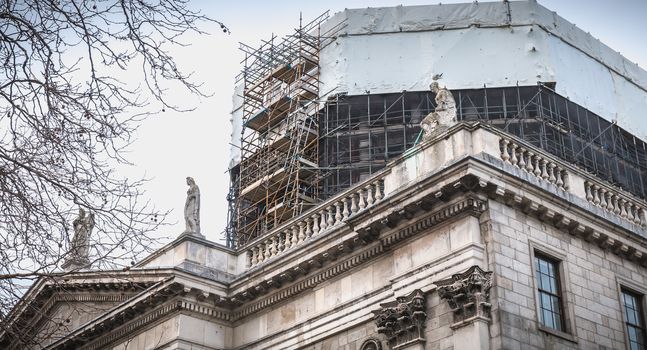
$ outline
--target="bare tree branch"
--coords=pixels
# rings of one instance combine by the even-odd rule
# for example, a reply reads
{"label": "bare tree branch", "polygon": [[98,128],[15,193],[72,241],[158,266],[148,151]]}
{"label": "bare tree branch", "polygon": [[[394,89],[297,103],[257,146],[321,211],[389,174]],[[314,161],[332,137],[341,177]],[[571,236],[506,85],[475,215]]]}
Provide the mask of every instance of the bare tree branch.
{"label": "bare tree branch", "polygon": [[[129,164],[122,153],[133,140],[138,124],[161,107],[176,110],[191,110],[173,103],[169,98],[168,91],[182,91],[201,96],[208,96],[197,82],[179,68],[171,52],[174,47],[183,46],[186,34],[206,34],[199,27],[207,22],[217,22],[225,33],[229,30],[222,24],[190,8],[188,0],[4,0],[0,6],[0,60],[3,64],[0,74],[0,262],[0,331],[7,331],[4,316],[24,292],[25,284],[37,278],[60,272],[60,264],[67,257],[72,232],[70,224],[79,206],[97,215],[91,256],[96,266],[107,268],[126,268],[143,253],[150,250],[156,240],[151,234],[164,220],[165,214],[141,199],[143,180],[124,179],[114,172],[115,163]],[[123,77],[140,77],[141,85],[131,83]]]}

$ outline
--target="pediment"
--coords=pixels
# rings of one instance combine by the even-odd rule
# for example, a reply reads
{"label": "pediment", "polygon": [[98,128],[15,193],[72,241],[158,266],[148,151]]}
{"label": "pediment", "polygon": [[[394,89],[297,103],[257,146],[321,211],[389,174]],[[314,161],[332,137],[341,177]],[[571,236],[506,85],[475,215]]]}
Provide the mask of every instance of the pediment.
{"label": "pediment", "polygon": [[58,341],[64,337],[112,309],[126,302],[133,297],[145,291],[154,282],[150,281],[137,282],[124,282],[68,283],[50,284],[44,286],[29,300],[21,314],[13,323],[11,329],[0,342],[0,348],[15,349],[39,349]]}
{"label": "pediment", "polygon": [[62,291],[53,295],[53,304],[50,310],[43,314],[42,319],[33,331],[34,335],[33,340],[42,346],[52,343],[59,340],[76,329],[100,316],[107,311],[130,299],[135,294],[131,292],[107,293],[95,293],[91,292],[71,293]]}

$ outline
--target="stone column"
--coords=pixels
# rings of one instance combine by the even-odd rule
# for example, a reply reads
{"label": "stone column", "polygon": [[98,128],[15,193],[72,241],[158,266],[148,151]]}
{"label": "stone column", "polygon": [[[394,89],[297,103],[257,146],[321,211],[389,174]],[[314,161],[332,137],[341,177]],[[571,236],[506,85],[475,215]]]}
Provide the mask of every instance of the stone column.
{"label": "stone column", "polygon": [[492,284],[492,272],[483,271],[479,266],[474,265],[465,272],[454,275],[450,278],[436,282],[440,299],[446,299],[454,314],[454,323],[450,326],[454,330],[453,337],[454,349],[489,349],[489,325],[491,321],[490,314],[489,292]]}

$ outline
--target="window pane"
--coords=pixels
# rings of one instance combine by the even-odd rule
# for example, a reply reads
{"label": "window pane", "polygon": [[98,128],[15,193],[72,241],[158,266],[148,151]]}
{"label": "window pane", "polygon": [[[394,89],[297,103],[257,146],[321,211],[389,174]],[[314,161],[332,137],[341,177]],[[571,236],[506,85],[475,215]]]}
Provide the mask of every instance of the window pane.
{"label": "window pane", "polygon": [[548,310],[544,309],[543,312],[543,320],[544,326],[551,328],[555,328],[554,324],[553,317],[552,313]]}
{"label": "window pane", "polygon": [[551,283],[550,282],[550,278],[548,275],[542,274],[541,275],[541,280],[540,289],[551,292],[553,291],[550,288]]}
{"label": "window pane", "polygon": [[622,299],[624,306],[624,315],[627,329],[627,333],[629,340],[631,349],[641,350],[645,350],[645,331],[641,303],[642,296],[623,289],[621,291]]}
{"label": "window pane", "polygon": [[561,299],[561,294],[559,288],[558,277],[558,262],[538,256],[535,256],[535,263],[536,275],[539,299],[540,321],[543,326],[563,331]]}

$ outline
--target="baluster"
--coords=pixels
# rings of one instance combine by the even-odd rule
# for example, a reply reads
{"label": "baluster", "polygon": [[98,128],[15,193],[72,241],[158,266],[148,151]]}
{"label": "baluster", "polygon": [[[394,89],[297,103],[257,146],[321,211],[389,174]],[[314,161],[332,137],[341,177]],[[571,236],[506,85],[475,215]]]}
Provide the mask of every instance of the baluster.
{"label": "baluster", "polygon": [[306,227],[305,234],[307,238],[311,237],[313,232],[312,229],[312,219],[310,218],[306,218]]}
{"label": "baluster", "polygon": [[618,201],[618,197],[615,195],[612,196],[613,212],[614,214],[619,215],[621,211],[619,202]]}
{"label": "baluster", "polygon": [[318,234],[320,230],[319,225],[319,221],[318,214],[315,214],[311,216],[311,217],[313,224],[312,230],[313,234],[313,236]]}
{"label": "baluster", "polygon": [[284,252],[286,249],[286,243],[285,245],[286,237],[285,232],[280,232],[278,236],[279,242],[278,248],[279,252]]}
{"label": "baluster", "polygon": [[533,174],[538,177],[540,177],[541,173],[540,165],[540,161],[541,159],[539,155],[536,155],[535,158],[535,162]]}
{"label": "baluster", "polygon": [[623,199],[620,199],[619,202],[621,210],[621,214],[620,212],[621,217],[626,218],[628,214],[627,213],[626,205],[627,203],[628,202]]}
{"label": "baluster", "polygon": [[599,191],[600,190],[599,186],[595,185],[593,185],[593,194],[594,198],[593,203],[597,206],[601,205],[600,204]]}
{"label": "baluster", "polygon": [[640,218],[640,225],[644,227],[647,226],[647,213],[644,208],[640,208],[639,216]]}
{"label": "baluster", "polygon": [[600,188],[600,205],[602,208],[606,210],[607,205],[606,200],[606,189],[602,188]]}
{"label": "baluster", "polygon": [[647,217],[645,209],[641,207],[639,207],[637,212],[638,214],[638,218],[637,220],[639,225],[645,227],[647,224]]}
{"label": "baluster", "polygon": [[325,208],[324,210],[321,211],[320,218],[320,231],[324,231],[327,227],[326,212]]}
{"label": "baluster", "polygon": [[258,246],[258,262],[259,264],[263,262],[265,260],[264,253],[264,245],[263,243],[259,243]]}
{"label": "baluster", "polygon": [[641,225],[642,221],[642,212],[641,214],[642,209],[640,206],[636,205],[635,208],[635,216],[634,221],[636,225]]}
{"label": "baluster", "polygon": [[356,214],[359,210],[359,208],[357,202],[357,194],[353,194],[352,196],[351,194],[351,214]]}
{"label": "baluster", "polygon": [[518,145],[514,144],[511,144],[511,157],[510,161],[512,165],[517,166],[518,162],[519,162],[517,156],[517,151]]}
{"label": "baluster", "polygon": [[375,201],[374,200],[372,187],[370,184],[366,187],[367,195],[367,205],[369,206],[373,205]]}
{"label": "baluster", "polygon": [[384,198],[381,185],[381,180],[379,180],[375,182],[375,190],[376,194],[375,196],[376,202],[377,202]]}
{"label": "baluster", "polygon": [[526,163],[525,159],[526,155],[526,151],[523,147],[519,147],[519,160],[518,167],[523,170],[527,169],[526,168]]}
{"label": "baluster", "polygon": [[258,258],[257,247],[252,247],[251,251],[252,255],[251,260],[251,266],[256,266],[254,265],[258,264]]}
{"label": "baluster", "polygon": [[292,248],[292,244],[290,232],[291,232],[289,228],[283,231],[284,237],[284,242],[285,250],[288,250]]}
{"label": "baluster", "polygon": [[359,208],[362,209],[366,208],[367,205],[365,199],[365,191],[363,188],[359,190]]}
{"label": "baluster", "polygon": [[298,230],[298,243],[300,243],[304,241],[306,237],[305,232],[305,223],[303,222],[299,222],[298,225],[299,229]]}
{"label": "baluster", "polygon": [[555,170],[555,166],[556,167],[554,163],[550,163],[548,164],[549,176],[549,180],[547,180],[551,183],[556,184]]}
{"label": "baluster", "polygon": [[593,196],[591,190],[591,183],[587,182],[585,182],[585,186],[586,196],[587,201],[592,202],[593,198]]}
{"label": "baluster", "polygon": [[564,169],[562,172],[563,185],[563,189],[565,190],[568,190],[570,186],[568,174]]}
{"label": "baluster", "polygon": [[509,162],[510,156],[508,152],[508,147],[509,141],[505,139],[502,139],[501,143],[502,145],[502,150],[501,148],[502,154],[501,152],[501,157],[504,162]]}
{"label": "baluster", "polygon": [[332,206],[328,206],[328,219],[327,223],[329,228],[335,225],[335,216],[334,207]]}
{"label": "baluster", "polygon": [[297,245],[298,245],[299,241],[299,236],[298,238],[299,232],[299,230],[297,226],[292,226],[292,233],[291,237],[292,241],[292,245],[293,247]]}
{"label": "baluster", "polygon": [[343,203],[343,212],[342,210],[343,218],[344,220],[348,219],[349,215],[350,215],[350,211],[348,203],[348,198],[344,198],[342,199]]}
{"label": "baluster", "polygon": [[342,213],[342,209],[341,204],[339,201],[335,203],[335,220],[334,224],[336,225],[342,222],[342,217],[343,219]]}
{"label": "baluster", "polygon": [[265,241],[265,250],[264,255],[265,253],[265,257],[264,261],[269,259],[271,256],[271,244],[269,239]]}
{"label": "baluster", "polygon": [[272,257],[276,256],[279,251],[278,250],[278,240],[277,236],[275,236],[271,238],[271,248],[270,252],[271,256]]}
{"label": "baluster", "polygon": [[564,189],[564,175],[561,168],[560,167],[556,167],[556,174],[555,172],[556,178],[556,183],[559,188]]}
{"label": "baluster", "polygon": [[612,200],[613,194],[611,191],[607,191],[606,200],[607,198],[607,205],[606,209],[610,212],[612,213],[614,209],[613,203]]}
{"label": "baluster", "polygon": [[530,151],[528,151],[527,156],[528,156],[528,160],[526,166],[526,170],[530,173],[532,173],[534,169],[533,166],[533,161],[534,153]]}
{"label": "baluster", "polygon": [[627,209],[628,214],[627,217],[629,221],[633,222],[635,218],[634,213],[633,215],[634,205],[635,204],[628,202],[627,207],[628,211]]}
{"label": "baluster", "polygon": [[547,170],[547,161],[543,159],[540,161],[541,167],[541,177],[543,180],[547,180],[549,177]]}

